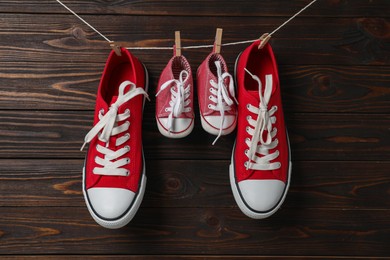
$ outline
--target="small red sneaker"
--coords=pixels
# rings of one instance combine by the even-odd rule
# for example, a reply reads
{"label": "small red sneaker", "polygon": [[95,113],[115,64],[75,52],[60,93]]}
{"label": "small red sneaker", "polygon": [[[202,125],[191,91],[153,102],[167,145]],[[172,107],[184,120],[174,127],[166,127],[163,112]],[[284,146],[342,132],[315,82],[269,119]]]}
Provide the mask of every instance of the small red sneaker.
{"label": "small red sneaker", "polygon": [[246,49],[242,53],[237,60],[235,71],[238,89],[238,115],[237,136],[232,155],[232,159],[230,167],[230,182],[236,202],[243,213],[249,217],[256,219],[268,218],[279,209],[286,196],[290,181],[291,167],[289,142],[285,126],[281,98],[277,65],[270,45],[266,44],[263,49],[258,49],[260,41],[256,41]]}
{"label": "small red sneaker", "polygon": [[234,82],[232,77],[228,72],[226,62],[220,54],[213,51],[203,62],[198,69],[197,76],[197,81],[198,99],[200,111],[201,124],[204,130],[209,133],[217,136],[212,145],[214,145],[220,136],[230,134],[235,129],[237,122],[237,112],[235,95],[234,90]]}
{"label": "small red sneaker", "polygon": [[193,81],[191,68],[187,60],[184,56],[178,56],[174,55],[170,60],[164,69],[160,77],[157,90],[156,99],[156,119],[158,128],[161,134],[167,137],[174,138],[181,138],[190,134],[193,129],[194,125],[193,98]]}
{"label": "small red sneaker", "polygon": [[147,98],[147,71],[139,60],[122,47],[121,56],[117,56],[114,51],[111,52],[106,64],[101,80],[97,94],[94,121],[94,126],[86,136],[84,145],[90,142],[83,171],[83,193],[89,212],[97,223],[104,227],[112,229],[123,227],[134,217],[141,203],[144,194],[146,182],[144,157],[142,147],[142,114],[145,95]]}

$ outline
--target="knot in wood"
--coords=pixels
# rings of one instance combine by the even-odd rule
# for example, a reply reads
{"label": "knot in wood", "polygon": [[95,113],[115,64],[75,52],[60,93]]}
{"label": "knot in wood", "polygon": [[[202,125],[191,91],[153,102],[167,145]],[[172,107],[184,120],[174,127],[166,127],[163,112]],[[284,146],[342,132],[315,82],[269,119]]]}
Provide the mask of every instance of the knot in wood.
{"label": "knot in wood", "polygon": [[366,33],[376,38],[381,39],[389,39],[390,37],[390,23],[385,20],[386,19],[378,18],[363,18],[358,20],[359,25],[360,29],[364,31]]}
{"label": "knot in wood", "polygon": [[326,97],[331,96],[335,94],[336,90],[332,83],[331,78],[329,75],[318,75],[316,76],[315,76],[313,80],[314,80],[313,92],[311,93],[315,96],[317,96]]}
{"label": "knot in wood", "polygon": [[170,177],[167,181],[167,188],[170,190],[176,190],[180,189],[181,185],[181,181],[177,178],[173,177]]}
{"label": "knot in wood", "polygon": [[207,218],[206,221],[207,225],[212,226],[218,226],[220,222],[218,218],[214,216],[211,216]]}
{"label": "knot in wood", "polygon": [[84,40],[86,39],[86,35],[82,28],[78,27],[74,27],[72,30],[72,34],[75,39],[80,39]]}

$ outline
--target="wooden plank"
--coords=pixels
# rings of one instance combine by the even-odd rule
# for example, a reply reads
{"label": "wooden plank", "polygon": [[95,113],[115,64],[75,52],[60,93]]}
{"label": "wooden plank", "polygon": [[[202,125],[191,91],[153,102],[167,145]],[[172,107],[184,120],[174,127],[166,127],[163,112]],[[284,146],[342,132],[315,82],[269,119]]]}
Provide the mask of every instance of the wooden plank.
{"label": "wooden plank", "polygon": [[285,111],[294,112],[325,112],[340,113],[344,112],[383,113],[387,114],[390,113],[390,67],[383,68],[377,67],[367,67],[355,66],[351,67],[331,66],[315,66],[308,65],[296,67],[286,66],[281,66],[279,71],[281,82],[283,104]]}
{"label": "wooden plank", "polygon": [[226,254],[249,255],[280,255],[282,247],[284,255],[297,256],[307,255],[312,256],[390,256],[388,244],[390,237],[390,210],[322,210],[282,209],[275,215],[262,221],[250,219],[242,214],[238,209],[198,208],[141,209],[129,225],[119,230],[107,230],[94,223],[86,208],[43,207],[39,208],[20,208],[8,207],[0,212],[0,223],[2,238],[0,245],[0,254],[40,254],[43,249],[46,254],[152,254],[200,254],[213,255]]}
{"label": "wooden plank", "polygon": [[78,259],[103,259],[107,260],[124,259],[149,260],[169,260],[173,259],[182,260],[206,260],[210,259],[235,260],[271,259],[284,260],[295,259],[314,260],[323,259],[346,260],[364,259],[370,260],[389,259],[385,257],[362,257],[328,256],[300,256],[262,255],[243,256],[235,255],[220,255],[216,256],[210,255],[40,255],[24,256],[18,255],[16,256],[1,256],[2,260],[12,260],[16,259],[21,260],[26,259],[30,260],[31,259],[40,260],[38,259],[47,260]]}
{"label": "wooden plank", "polygon": [[[324,112],[381,113],[386,114],[390,113],[390,67],[344,66],[317,66],[302,65],[298,66],[280,66],[280,74],[283,103],[287,112]],[[0,92],[1,108],[13,109],[78,110],[92,110],[95,105],[95,95],[104,65],[103,63],[74,63],[63,56],[63,63],[51,62],[37,65],[33,63],[15,62],[6,62],[0,65]],[[153,96],[158,81],[158,77],[165,64],[158,64],[151,60],[147,60],[147,67],[150,74],[150,95]],[[228,63],[233,74],[234,63]]]}
{"label": "wooden plank", "polygon": [[[390,201],[386,199],[390,182],[390,162],[345,162],[330,161],[326,162],[293,162],[292,183],[283,208],[298,208],[373,209],[390,209]],[[142,208],[193,207],[220,207],[237,208],[236,204],[233,198],[230,186],[228,168],[231,161],[167,160],[148,160],[146,164],[148,179],[147,190],[142,204]],[[0,207],[7,207],[11,206],[20,207],[59,206],[70,207],[85,207],[84,201],[81,190],[81,169],[83,165],[83,160],[0,160]]]}
{"label": "wooden plank", "polygon": [[[379,161],[388,160],[390,153],[390,141],[389,137],[390,121],[390,115],[384,115],[324,114],[292,114],[286,113],[286,118],[291,144],[293,161],[300,160],[308,161],[315,160],[325,161],[334,160],[370,160]],[[92,123],[92,111],[0,111],[0,158],[83,158],[85,153],[79,151],[84,139],[85,134],[90,130]],[[215,137],[206,133],[201,127],[198,118],[193,132],[186,138],[176,140],[162,137],[157,129],[154,116],[154,108],[148,104],[144,116],[143,138],[146,158],[151,159],[221,159],[230,160],[235,135],[224,136],[215,146],[211,144]]]}
{"label": "wooden plank", "polygon": [[[298,18],[285,29],[279,31],[271,41],[280,65],[334,64],[343,65],[390,65],[390,49],[387,38],[382,37],[390,23],[387,19],[375,18]],[[0,30],[0,47],[1,63],[19,61],[39,63],[54,62],[62,63],[66,60],[76,63],[83,62],[105,62],[109,48],[107,42],[90,29],[70,15],[49,15],[39,16],[27,14],[4,14],[2,17],[3,25]],[[99,16],[87,15],[86,19],[108,37],[113,40],[123,42],[125,46],[173,46],[173,39],[170,34],[177,30],[182,31],[182,46],[197,44],[212,44],[214,40],[215,29],[216,25],[224,29],[224,42],[238,41],[256,39],[265,32],[273,30],[283,22],[284,18],[240,17],[214,17],[207,19],[200,17],[122,16],[107,16],[103,19]],[[172,55],[171,51],[133,51],[144,61],[158,62],[162,67]],[[183,50],[183,54],[194,64],[198,64],[212,50],[208,49]],[[233,62],[237,55],[248,45],[238,45],[223,48],[222,52],[229,62]]]}
{"label": "wooden plank", "polygon": [[[386,115],[345,115],[340,113],[338,114],[329,114],[321,116],[321,114],[299,114],[285,115],[289,135],[291,143],[292,155],[292,160],[336,160],[340,161],[355,160],[381,160],[380,157],[387,161],[390,156],[390,141],[389,137],[390,129],[390,116]],[[375,124],[381,124],[380,126]]]}
{"label": "wooden plank", "polygon": [[[311,1],[294,1],[284,0],[276,2],[274,1],[264,1],[248,0],[243,4],[239,4],[235,1],[218,0],[214,1],[201,0],[193,1],[145,1],[113,1],[108,3],[99,1],[86,1],[82,2],[75,0],[64,0],[63,2],[80,14],[113,14],[136,15],[160,15],[164,16],[185,15],[208,16],[290,16]],[[388,0],[378,0],[374,1],[364,0],[356,0],[352,2],[348,1],[319,1],[308,10],[302,14],[302,16],[351,17],[355,16],[376,17],[380,16],[385,17],[390,17],[387,11],[390,7]],[[0,4],[0,12],[3,13],[66,13],[67,11],[54,1],[24,0],[3,0]]]}

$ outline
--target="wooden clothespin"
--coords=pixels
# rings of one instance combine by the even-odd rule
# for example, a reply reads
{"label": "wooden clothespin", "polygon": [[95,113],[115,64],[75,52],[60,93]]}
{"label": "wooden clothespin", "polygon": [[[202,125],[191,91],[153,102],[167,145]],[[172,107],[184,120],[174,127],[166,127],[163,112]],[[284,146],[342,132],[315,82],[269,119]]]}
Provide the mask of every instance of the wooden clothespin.
{"label": "wooden clothespin", "polygon": [[223,29],[221,28],[217,28],[216,32],[215,43],[215,53],[219,54],[221,52],[222,38]]}
{"label": "wooden clothespin", "polygon": [[122,54],[121,55],[121,50],[119,45],[112,41],[110,43],[110,47],[114,50],[117,56],[121,56]]}
{"label": "wooden clothespin", "polygon": [[175,54],[176,58],[177,56],[181,56],[181,44],[180,31],[175,31]]}
{"label": "wooden clothespin", "polygon": [[258,49],[261,49],[267,44],[271,37],[269,34],[270,33],[265,33],[260,37],[260,41],[261,41],[258,47]]}

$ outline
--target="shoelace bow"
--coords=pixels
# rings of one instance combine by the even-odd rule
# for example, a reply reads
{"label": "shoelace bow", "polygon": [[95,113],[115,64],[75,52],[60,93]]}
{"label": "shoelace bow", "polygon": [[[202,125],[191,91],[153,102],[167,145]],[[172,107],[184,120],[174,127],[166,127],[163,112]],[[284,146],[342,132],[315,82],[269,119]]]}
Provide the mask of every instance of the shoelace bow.
{"label": "shoelace bow", "polygon": [[[276,138],[273,142],[272,139],[276,137],[277,130],[275,127],[273,130],[272,126],[276,121],[274,114],[277,110],[277,106],[274,106],[270,109],[268,109],[268,103],[271,97],[273,81],[272,75],[266,75],[266,84],[263,97],[262,90],[262,84],[259,78],[255,75],[254,75],[245,68],[245,71],[258,83],[259,89],[260,104],[258,108],[248,104],[247,109],[252,113],[257,114],[257,120],[253,120],[249,115],[247,119],[250,126],[253,126],[247,128],[248,133],[252,136],[252,140],[245,140],[249,148],[246,153],[249,160],[245,163],[246,169],[261,170],[271,170],[280,168],[280,162],[275,162],[271,163],[270,161],[275,159],[280,155],[278,150],[271,154],[269,154],[269,150],[276,148],[278,141]],[[262,138],[266,130],[266,139]],[[257,154],[264,155],[258,158]]]}
{"label": "shoelace bow", "polygon": [[[108,111],[104,116],[100,113],[99,116],[99,122],[89,131],[85,137],[84,143],[80,150],[82,150],[88,142],[89,143],[102,131],[98,138],[101,141],[106,143],[106,148],[98,144],[96,148],[98,152],[103,154],[105,158],[96,157],[95,162],[103,167],[97,167],[93,169],[93,174],[104,175],[126,176],[130,173],[125,169],[121,167],[131,162],[129,158],[117,159],[130,151],[130,147],[126,146],[115,151],[108,148],[109,143],[111,136],[117,135],[128,130],[130,123],[127,121],[119,126],[115,126],[115,122],[124,121],[130,117],[130,111],[127,109],[123,114],[118,114],[118,108],[136,96],[141,95],[148,97],[148,95],[143,88],[139,88],[133,83],[129,81],[124,81],[119,87],[119,94],[116,102],[111,105]],[[116,139],[115,146],[119,146],[126,142],[130,137],[129,133]],[[128,91],[125,93],[126,86],[130,86]]]}
{"label": "shoelace bow", "polygon": [[[209,90],[215,96],[210,96],[210,100],[217,104],[215,105],[210,105],[209,108],[216,111],[220,111],[221,117],[221,122],[218,136],[216,138],[212,144],[213,146],[222,134],[224,119],[225,121],[225,111],[231,110],[231,107],[235,101],[237,105],[238,103],[235,97],[233,77],[227,72],[222,73],[222,67],[220,61],[215,61],[216,69],[217,67],[217,71],[218,83],[211,79],[210,84],[214,87]],[[225,81],[228,77],[229,81],[229,87],[225,86]],[[217,89],[217,91],[214,90]],[[217,96],[217,98],[214,97]]]}
{"label": "shoelace bow", "polygon": [[[173,119],[178,117],[184,112],[190,112],[192,108],[187,107],[191,101],[187,100],[190,95],[191,85],[189,84],[185,89],[184,86],[189,77],[189,73],[183,69],[179,76],[179,80],[175,79],[169,80],[163,84],[161,86],[160,90],[157,92],[156,97],[163,91],[170,86],[171,96],[171,100],[169,103],[170,107],[166,108],[165,112],[170,112],[168,117],[167,128],[170,133],[172,129]],[[177,87],[175,92],[175,88],[172,83]]]}

